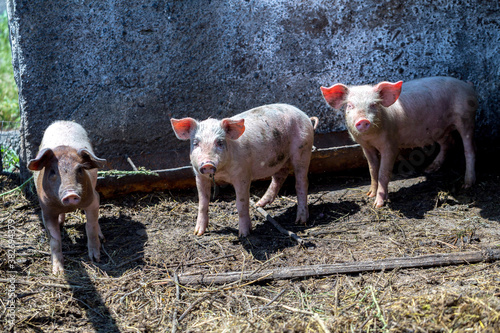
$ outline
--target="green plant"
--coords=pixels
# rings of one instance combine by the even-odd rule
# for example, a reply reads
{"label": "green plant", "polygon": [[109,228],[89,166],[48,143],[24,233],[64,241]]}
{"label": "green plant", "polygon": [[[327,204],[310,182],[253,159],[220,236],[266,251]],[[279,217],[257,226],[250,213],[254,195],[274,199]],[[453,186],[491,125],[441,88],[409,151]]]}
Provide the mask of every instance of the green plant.
{"label": "green plant", "polygon": [[2,124],[2,130],[18,127],[18,122],[20,118],[18,99],[18,90],[14,79],[14,75],[12,65],[12,59],[9,38],[8,18],[6,12],[0,14],[0,121],[3,121],[7,123]]}
{"label": "green plant", "polygon": [[19,157],[13,149],[6,147],[0,145],[0,153],[2,157],[2,162],[4,170],[8,172],[12,172],[17,168],[19,167]]}

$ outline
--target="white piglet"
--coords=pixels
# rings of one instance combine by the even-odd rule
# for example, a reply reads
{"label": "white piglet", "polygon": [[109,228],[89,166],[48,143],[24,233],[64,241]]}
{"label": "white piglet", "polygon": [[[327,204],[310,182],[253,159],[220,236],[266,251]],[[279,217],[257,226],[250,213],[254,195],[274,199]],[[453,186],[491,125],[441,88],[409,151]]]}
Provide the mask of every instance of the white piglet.
{"label": "white piglet", "polygon": [[233,184],[236,192],[236,203],[239,216],[239,236],[248,236],[252,228],[249,212],[250,183],[254,180],[272,177],[271,184],[262,198],[256,204],[263,207],[273,201],[292,168],[296,177],[297,213],[296,222],[306,223],[308,216],[307,196],[308,188],[308,172],[314,136],[314,129],[310,118],[303,112],[294,106],[283,104],[273,104],[255,108],[232,117],[220,120],[210,119],[199,122],[192,118],[171,119],[171,124],[178,139],[191,141],[190,159],[195,173],[199,199],[199,207],[195,233],[200,236],[206,231],[208,224],[208,211],[212,177],[217,181]]}
{"label": "white piglet", "polygon": [[450,132],[456,130],[460,133],[463,142],[466,165],[464,187],[471,187],[475,181],[475,152],[473,139],[474,135],[475,112],[478,106],[477,97],[471,84],[449,77],[430,77],[405,82],[381,82],[374,86],[346,86],[342,84],[336,84],[328,88],[320,87],[328,104],[337,109],[345,106],[346,124],[353,139],[360,144],[368,161],[371,177],[371,185],[368,195],[375,198],[374,207],[381,207],[388,198],[388,185],[393,167],[400,148],[422,147],[437,142],[440,146],[440,151],[433,163],[427,168],[429,172],[437,170],[443,162],[450,143]]}

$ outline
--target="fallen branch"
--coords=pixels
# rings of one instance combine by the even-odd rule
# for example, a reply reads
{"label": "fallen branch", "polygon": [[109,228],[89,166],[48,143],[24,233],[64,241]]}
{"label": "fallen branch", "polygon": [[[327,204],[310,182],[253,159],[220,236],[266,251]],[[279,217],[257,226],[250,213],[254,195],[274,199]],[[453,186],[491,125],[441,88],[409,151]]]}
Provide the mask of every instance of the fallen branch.
{"label": "fallen branch", "polygon": [[318,277],[339,274],[349,274],[406,268],[424,268],[485,262],[500,260],[500,249],[490,249],[481,251],[427,255],[415,257],[392,258],[372,261],[356,262],[352,262],[337,264],[314,265],[306,266],[287,267],[258,271],[231,272],[214,274],[179,275],[179,283],[183,285],[195,285],[200,284],[205,285],[235,283],[233,282],[275,280],[297,278]]}
{"label": "fallen branch", "polygon": [[305,241],[294,233],[285,229],[275,220],[273,218],[270,214],[261,207],[256,206],[254,201],[250,198],[250,204],[255,207],[257,211],[265,217],[277,230],[286,235],[297,241],[301,246],[304,242]]}

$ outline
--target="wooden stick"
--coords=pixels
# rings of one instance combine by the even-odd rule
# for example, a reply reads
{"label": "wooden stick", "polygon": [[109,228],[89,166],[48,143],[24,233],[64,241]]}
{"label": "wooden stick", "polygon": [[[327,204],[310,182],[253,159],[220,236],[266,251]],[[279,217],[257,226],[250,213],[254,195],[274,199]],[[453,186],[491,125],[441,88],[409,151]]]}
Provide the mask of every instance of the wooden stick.
{"label": "wooden stick", "polygon": [[208,293],[200,297],[191,304],[184,312],[179,318],[177,321],[177,323],[179,323],[193,310],[195,306],[213,295],[213,293]]}
{"label": "wooden stick", "polygon": [[131,166],[134,171],[138,171],[138,170],[134,163],[133,162],[130,158],[130,157],[127,156],[126,161],[127,159],[127,161]]}
{"label": "wooden stick", "polygon": [[500,260],[500,249],[487,249],[483,251],[438,254],[413,257],[390,258],[381,260],[335,264],[286,267],[259,271],[229,272],[225,273],[213,274],[179,275],[179,283],[186,285],[198,285],[225,284],[237,281],[249,281],[256,280],[260,281],[267,280],[275,280],[297,278],[318,277],[339,274],[351,274],[365,272],[370,272],[403,268],[424,268],[485,262]]}
{"label": "wooden stick", "polygon": [[298,236],[294,233],[285,229],[275,220],[273,218],[270,214],[261,207],[255,206],[255,202],[251,199],[250,200],[250,204],[256,208],[258,212],[264,216],[277,230],[286,235],[290,237],[296,241],[301,245],[304,244],[304,240]]}
{"label": "wooden stick", "polygon": [[174,275],[174,282],[176,286],[176,297],[174,309],[172,317],[172,333],[176,333],[178,324],[179,322],[177,318],[177,308],[180,302],[180,289],[179,285],[178,276],[175,272]]}

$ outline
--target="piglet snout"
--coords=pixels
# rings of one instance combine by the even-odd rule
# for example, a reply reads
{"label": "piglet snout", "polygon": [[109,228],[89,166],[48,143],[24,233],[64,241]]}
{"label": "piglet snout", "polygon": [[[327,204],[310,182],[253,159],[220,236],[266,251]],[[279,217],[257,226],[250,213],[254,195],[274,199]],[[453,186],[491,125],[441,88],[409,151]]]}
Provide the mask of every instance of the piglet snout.
{"label": "piglet snout", "polygon": [[199,168],[200,173],[203,174],[215,174],[216,170],[216,168],[215,163],[211,162],[212,161],[202,162]]}
{"label": "piglet snout", "polygon": [[65,194],[61,200],[64,206],[72,205],[76,205],[80,203],[81,197],[77,194],[74,192],[67,192]]}
{"label": "piglet snout", "polygon": [[363,119],[358,120],[355,125],[356,129],[360,132],[364,132],[369,129],[370,125],[371,127],[371,122],[367,119],[365,118],[361,118]]}

